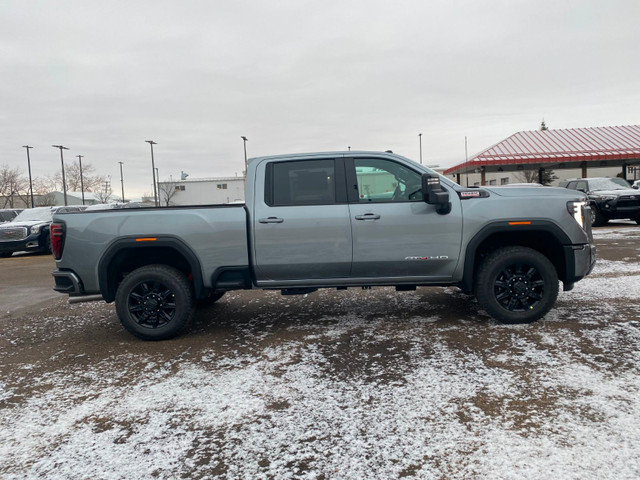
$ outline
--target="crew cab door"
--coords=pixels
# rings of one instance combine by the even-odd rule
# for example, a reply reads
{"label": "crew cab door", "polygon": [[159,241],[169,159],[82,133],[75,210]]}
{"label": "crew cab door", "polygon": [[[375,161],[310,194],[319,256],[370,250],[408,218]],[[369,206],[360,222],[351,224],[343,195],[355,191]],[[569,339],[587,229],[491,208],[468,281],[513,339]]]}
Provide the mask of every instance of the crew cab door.
{"label": "crew cab door", "polygon": [[406,165],[390,159],[373,158],[346,159],[347,184],[353,239],[353,254],[352,277],[402,277],[405,281],[412,277],[419,277],[425,280],[447,280],[451,278],[460,255],[462,228],[462,218],[460,201],[456,192],[444,185],[449,192],[452,208],[448,214],[437,214],[435,206],[424,203],[421,191],[421,173]]}
{"label": "crew cab door", "polygon": [[278,281],[335,278],[347,277],[351,268],[352,254],[351,226],[346,195],[346,187],[343,160],[331,158],[312,158],[314,159],[273,161],[258,166],[257,177],[266,179],[261,185],[256,185],[253,218],[253,233],[254,259],[257,281]]}

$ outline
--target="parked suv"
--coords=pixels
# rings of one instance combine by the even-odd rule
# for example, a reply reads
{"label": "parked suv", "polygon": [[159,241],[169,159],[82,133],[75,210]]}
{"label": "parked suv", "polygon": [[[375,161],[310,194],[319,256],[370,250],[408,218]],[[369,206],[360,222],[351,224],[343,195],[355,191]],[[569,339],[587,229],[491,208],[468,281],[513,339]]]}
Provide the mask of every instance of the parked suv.
{"label": "parked suv", "polygon": [[577,179],[561,182],[560,186],[570,189],[581,191],[588,195],[593,216],[593,226],[598,226],[606,224],[610,219],[633,219],[640,225],[640,192],[632,188],[624,186],[615,179],[609,178],[602,177],[598,178],[587,178]]}
{"label": "parked suv", "polygon": [[51,245],[49,233],[49,228],[52,221],[52,214],[59,211],[71,212],[81,210],[81,207],[37,207],[30,209],[25,209],[12,220],[0,225],[0,257],[10,257],[14,252],[23,251],[40,251],[51,252]]}

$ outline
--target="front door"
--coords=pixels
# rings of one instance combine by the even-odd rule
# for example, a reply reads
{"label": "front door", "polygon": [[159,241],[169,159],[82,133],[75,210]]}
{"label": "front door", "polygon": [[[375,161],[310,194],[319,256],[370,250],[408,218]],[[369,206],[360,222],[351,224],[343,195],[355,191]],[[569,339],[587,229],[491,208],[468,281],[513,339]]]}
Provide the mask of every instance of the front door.
{"label": "front door", "polygon": [[437,214],[435,206],[424,203],[421,192],[421,173],[404,164],[388,159],[370,158],[356,158],[347,160],[348,189],[351,190],[349,207],[351,219],[353,240],[353,261],[351,277],[362,277],[419,277],[427,281],[447,280],[451,278],[459,258],[462,232],[462,218],[460,201],[454,190],[442,184],[449,192],[452,205],[451,212],[445,215]]}

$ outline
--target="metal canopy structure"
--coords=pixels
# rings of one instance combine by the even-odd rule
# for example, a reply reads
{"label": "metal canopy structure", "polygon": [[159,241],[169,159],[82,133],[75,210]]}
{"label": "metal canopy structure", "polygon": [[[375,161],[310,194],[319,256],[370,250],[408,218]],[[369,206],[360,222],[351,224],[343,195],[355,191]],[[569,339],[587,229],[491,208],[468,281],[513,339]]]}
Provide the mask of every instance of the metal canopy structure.
{"label": "metal canopy structure", "polygon": [[582,168],[583,177],[586,177],[587,168],[620,166],[626,179],[626,166],[640,165],[640,124],[629,126],[599,127],[554,130],[550,129],[519,132],[477,154],[465,162],[445,170],[445,175],[458,175],[468,173],[483,173],[501,171],[536,170]]}

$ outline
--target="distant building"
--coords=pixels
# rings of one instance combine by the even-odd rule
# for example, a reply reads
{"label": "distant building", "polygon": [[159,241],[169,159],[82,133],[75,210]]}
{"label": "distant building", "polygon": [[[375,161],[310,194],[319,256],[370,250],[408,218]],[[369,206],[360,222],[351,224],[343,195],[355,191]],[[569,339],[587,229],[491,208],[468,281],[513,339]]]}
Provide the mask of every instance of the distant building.
{"label": "distant building", "polygon": [[243,202],[245,198],[245,181],[244,177],[222,177],[218,178],[198,178],[165,182],[159,182],[159,197],[161,206],[182,205],[199,205],[233,203],[238,202]]}
{"label": "distant building", "polygon": [[640,125],[565,129],[550,130],[543,121],[540,130],[519,132],[475,155],[467,161],[445,170],[444,174],[451,177],[461,185],[501,185],[523,181],[524,172],[532,173],[527,181],[536,181],[547,171],[552,170],[558,178],[555,183],[568,178],[584,178],[590,176],[618,176],[630,180],[636,180],[640,175]]}

